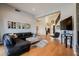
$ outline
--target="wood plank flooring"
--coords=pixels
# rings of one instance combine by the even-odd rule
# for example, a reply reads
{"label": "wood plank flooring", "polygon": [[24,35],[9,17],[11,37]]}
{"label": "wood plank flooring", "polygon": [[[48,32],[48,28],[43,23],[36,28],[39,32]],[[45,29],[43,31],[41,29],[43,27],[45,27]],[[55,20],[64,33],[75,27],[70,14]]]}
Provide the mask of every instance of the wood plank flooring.
{"label": "wood plank flooring", "polygon": [[65,48],[65,46],[60,44],[58,40],[54,39],[56,40],[51,41],[48,35],[47,37],[43,37],[48,40],[48,45],[43,48],[34,48],[30,50],[30,51],[23,54],[21,55],[23,56],[27,56],[25,55],[32,56],[74,56],[73,49],[69,48]]}
{"label": "wood plank flooring", "polygon": [[4,55],[4,50],[3,45],[0,45],[0,56],[4,56],[5,54]]}
{"label": "wood plank flooring", "polygon": [[[47,36],[40,36],[42,37],[47,40],[48,40],[48,43],[45,47],[41,48],[33,48],[29,50],[31,51],[23,53],[21,56],[74,56],[73,49],[69,48],[65,48],[65,46],[64,45],[59,43],[59,41],[55,39],[52,41],[50,40],[49,36],[45,37]],[[2,45],[0,45],[0,56],[6,55],[3,53],[4,49]]]}

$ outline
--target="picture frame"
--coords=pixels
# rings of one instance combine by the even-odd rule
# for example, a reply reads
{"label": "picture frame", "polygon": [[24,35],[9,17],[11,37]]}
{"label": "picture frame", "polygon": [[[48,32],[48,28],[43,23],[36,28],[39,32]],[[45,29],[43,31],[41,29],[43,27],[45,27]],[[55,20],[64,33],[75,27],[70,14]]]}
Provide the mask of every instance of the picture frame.
{"label": "picture frame", "polygon": [[21,29],[21,23],[20,22],[16,22],[16,29]]}
{"label": "picture frame", "polygon": [[13,22],[13,29],[16,29],[16,22]]}
{"label": "picture frame", "polygon": [[11,23],[11,21],[8,21],[8,29],[12,28]]}
{"label": "picture frame", "polygon": [[31,25],[27,23],[26,24],[26,29],[30,29],[31,27]]}
{"label": "picture frame", "polygon": [[22,29],[25,29],[25,23],[22,23]]}

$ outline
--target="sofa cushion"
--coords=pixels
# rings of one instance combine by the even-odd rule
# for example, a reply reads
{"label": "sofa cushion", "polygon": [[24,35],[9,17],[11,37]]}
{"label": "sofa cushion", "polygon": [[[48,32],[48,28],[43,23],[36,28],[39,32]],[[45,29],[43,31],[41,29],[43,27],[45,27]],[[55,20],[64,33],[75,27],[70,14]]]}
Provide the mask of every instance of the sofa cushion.
{"label": "sofa cushion", "polygon": [[31,43],[29,41],[25,41],[21,39],[17,39],[16,42],[17,44],[13,47],[9,49],[10,55],[15,55],[20,53],[21,51],[21,53],[25,50],[26,51],[30,49],[30,47]]}
{"label": "sofa cushion", "polygon": [[29,37],[32,37],[34,35],[30,32],[25,32],[27,33],[16,33],[17,37],[24,40]]}
{"label": "sofa cushion", "polygon": [[23,47],[21,46],[32,44],[28,41],[25,41],[21,39],[17,39],[16,41],[17,45],[16,43],[15,47]]}
{"label": "sofa cushion", "polygon": [[13,46],[14,46],[14,45],[11,39],[10,35],[6,34],[3,36],[3,42],[4,40],[3,44],[4,43],[6,47],[7,45],[7,48],[9,48]]}

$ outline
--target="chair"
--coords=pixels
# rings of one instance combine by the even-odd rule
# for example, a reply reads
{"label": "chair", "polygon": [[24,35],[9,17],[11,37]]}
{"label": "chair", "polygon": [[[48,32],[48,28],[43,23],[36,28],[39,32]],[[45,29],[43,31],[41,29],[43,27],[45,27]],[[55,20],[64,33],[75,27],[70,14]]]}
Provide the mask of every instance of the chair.
{"label": "chair", "polygon": [[60,34],[61,33],[56,32],[55,33],[52,37],[54,38],[58,38]]}

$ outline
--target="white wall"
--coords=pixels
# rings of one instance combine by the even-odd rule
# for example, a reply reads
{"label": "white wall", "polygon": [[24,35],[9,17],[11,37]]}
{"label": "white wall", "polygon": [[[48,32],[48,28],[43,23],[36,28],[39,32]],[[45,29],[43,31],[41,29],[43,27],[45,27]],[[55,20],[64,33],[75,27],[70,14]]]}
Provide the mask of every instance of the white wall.
{"label": "white wall", "polygon": [[[0,30],[0,39],[1,37],[1,28]],[[0,29],[1,27],[1,21],[0,23]],[[1,17],[0,16],[0,18],[1,18]]]}
{"label": "white wall", "polygon": [[[0,22],[1,27],[0,25],[1,32],[2,34],[6,33],[10,33],[23,32],[34,32],[33,30],[33,26],[34,22],[33,24],[34,20],[33,16],[25,12],[21,11],[22,12],[16,12],[14,9],[16,8],[11,7],[6,4],[0,4],[0,20],[1,24]],[[27,23],[31,24],[31,28],[29,29],[8,29],[8,21],[12,21],[16,22]]]}
{"label": "white wall", "polygon": [[46,21],[45,17],[39,18],[40,22],[41,21],[39,26],[38,33],[41,35],[46,35],[45,26],[46,28],[45,19]]}

